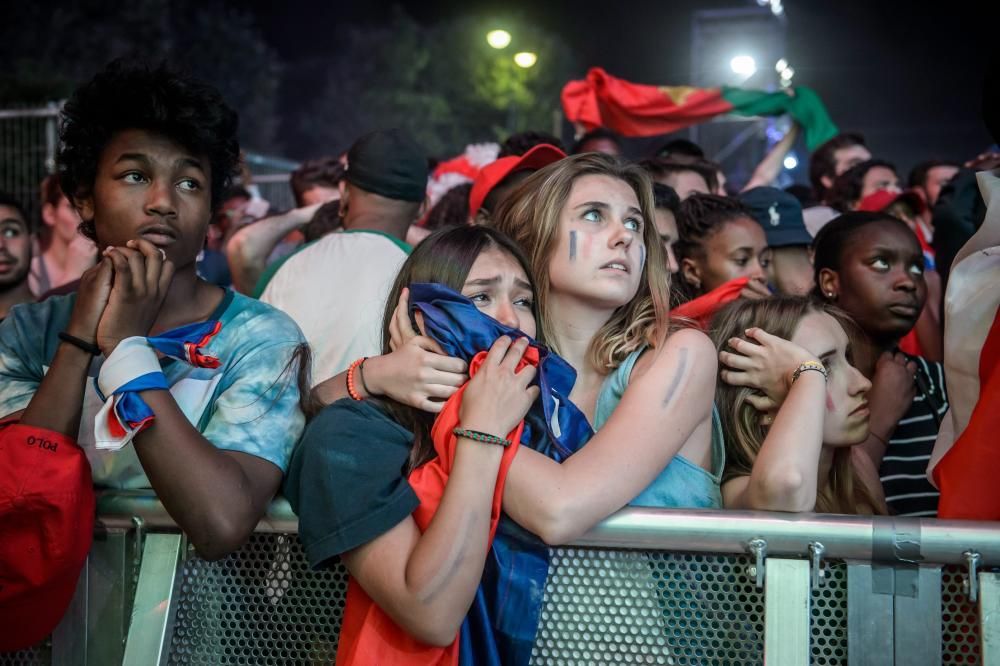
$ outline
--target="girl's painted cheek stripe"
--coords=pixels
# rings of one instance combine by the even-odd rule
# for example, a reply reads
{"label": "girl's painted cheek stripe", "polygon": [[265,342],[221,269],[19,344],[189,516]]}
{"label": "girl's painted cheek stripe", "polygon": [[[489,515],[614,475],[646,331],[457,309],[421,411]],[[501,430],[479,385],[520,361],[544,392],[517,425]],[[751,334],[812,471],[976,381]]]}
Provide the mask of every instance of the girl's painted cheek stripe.
{"label": "girl's painted cheek stripe", "polygon": [[644,269],[646,258],[646,249],[644,245],[640,245],[640,271]]}
{"label": "girl's painted cheek stripe", "polygon": [[574,229],[569,232],[569,257],[570,261],[575,261],[577,256],[577,233]]}

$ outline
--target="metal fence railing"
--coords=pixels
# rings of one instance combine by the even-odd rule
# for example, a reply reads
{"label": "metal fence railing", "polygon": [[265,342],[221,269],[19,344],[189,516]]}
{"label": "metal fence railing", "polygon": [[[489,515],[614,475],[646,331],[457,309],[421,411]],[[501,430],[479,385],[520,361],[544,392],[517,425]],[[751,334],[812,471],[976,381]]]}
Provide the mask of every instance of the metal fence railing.
{"label": "metal fence railing", "polygon": [[295,208],[295,200],[289,182],[291,172],[299,166],[297,162],[282,158],[247,152],[245,156],[247,165],[250,171],[253,184],[257,186],[262,197],[270,202],[270,212],[282,212]]}
{"label": "metal fence railing", "polygon": [[58,136],[58,119],[62,102],[51,102],[43,106],[27,108],[9,108],[0,110],[0,190],[12,196],[23,205],[31,220],[38,220],[40,212],[39,186],[44,177],[54,171]]}
{"label": "metal fence railing", "polygon": [[[1000,529],[994,524],[938,520],[717,511],[626,509],[604,522],[572,546],[554,548],[532,664],[733,664],[873,666],[883,664],[1000,664],[1000,576],[988,570],[1000,564]],[[344,568],[310,571],[296,535],[297,522],[284,499],[277,500],[246,547],[219,562],[206,562],[193,554],[157,501],[148,494],[133,492],[102,496],[94,545],[69,613],[49,640],[31,650],[0,656],[0,664],[331,664],[335,655],[348,577]]]}

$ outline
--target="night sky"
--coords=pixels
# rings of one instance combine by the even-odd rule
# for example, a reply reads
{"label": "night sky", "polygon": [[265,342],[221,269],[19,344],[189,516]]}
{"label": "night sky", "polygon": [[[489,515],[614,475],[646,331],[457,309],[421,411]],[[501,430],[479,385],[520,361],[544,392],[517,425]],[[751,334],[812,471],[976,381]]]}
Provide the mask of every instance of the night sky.
{"label": "night sky", "polygon": [[[990,144],[980,113],[985,55],[1000,43],[1000,3],[972,2],[909,2],[878,0],[859,2],[785,0],[787,57],[796,71],[795,83],[813,87],[825,101],[834,120],[843,129],[863,132],[876,155],[895,161],[903,174],[918,160],[933,157],[960,160],[971,158]],[[637,82],[680,85],[690,83],[690,44],[692,10],[755,6],[747,0],[714,1],[662,0],[655,2],[527,2],[519,0],[439,0],[400,3],[416,20],[427,24],[468,13],[496,18],[498,25],[508,20],[533,21],[562,36],[584,66],[601,65],[612,74]],[[248,3],[269,41],[291,67],[298,58],[320,55],[327,46],[330,28],[342,22],[380,22],[393,3],[376,0],[327,3],[301,1]]]}

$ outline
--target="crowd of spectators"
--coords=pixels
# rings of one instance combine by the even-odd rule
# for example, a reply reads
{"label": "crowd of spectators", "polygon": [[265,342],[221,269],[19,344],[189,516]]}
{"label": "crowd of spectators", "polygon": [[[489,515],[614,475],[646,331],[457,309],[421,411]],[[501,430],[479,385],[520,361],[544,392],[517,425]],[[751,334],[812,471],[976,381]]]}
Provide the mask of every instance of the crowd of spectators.
{"label": "crowd of spectators", "polygon": [[[393,663],[402,655],[433,661],[457,655],[462,642],[526,665],[545,603],[527,590],[543,583],[492,552],[514,548],[544,573],[548,546],[570,542],[624,506],[999,519],[994,503],[960,492],[985,417],[976,402],[997,399],[996,366],[979,364],[981,349],[996,349],[997,262],[963,270],[1000,246],[1000,160],[990,152],[965,162],[928,157],[905,177],[858,133],[842,132],[812,152],[808,187],[775,188],[781,161],[799,134],[795,126],[763,159],[746,184],[728,181],[724,167],[690,140],[671,139],[651,155],[628,159],[616,134],[601,128],[579,136],[568,152],[559,139],[542,132],[524,132],[435,166],[410,134],[388,127],[360,137],[345,152],[304,162],[290,177],[296,208],[271,211],[241,164],[237,116],[214,89],[169,69],[118,61],[76,90],[63,109],[57,170],[40,185],[41,219],[29,219],[21,203],[0,193],[0,470],[15,481],[0,485],[0,541],[28,549],[0,548],[0,568],[16,572],[0,589],[1,651],[42,639],[66,607],[87,548],[96,488],[152,489],[202,558],[219,559],[243,547],[274,496],[282,491],[299,517],[301,541],[314,568],[342,560],[351,576],[337,663]],[[521,601],[501,610],[475,600],[502,587]],[[972,287],[977,315],[958,323],[948,316]],[[44,567],[23,555],[35,548],[66,553]]]}

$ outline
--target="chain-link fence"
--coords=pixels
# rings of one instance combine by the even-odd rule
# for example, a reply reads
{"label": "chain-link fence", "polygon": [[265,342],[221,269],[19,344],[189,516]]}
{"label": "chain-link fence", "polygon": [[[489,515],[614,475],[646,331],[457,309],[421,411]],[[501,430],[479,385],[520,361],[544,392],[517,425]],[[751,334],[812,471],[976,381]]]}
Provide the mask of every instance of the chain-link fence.
{"label": "chain-link fence", "polygon": [[0,191],[11,195],[24,206],[32,222],[39,221],[40,207],[39,186],[43,178],[54,170],[58,135],[58,120],[62,102],[51,102],[44,106],[26,107],[12,107],[0,110]]}
{"label": "chain-link fence", "polygon": [[[55,170],[58,141],[59,114],[63,103],[54,101],[44,105],[26,106],[10,105],[0,111],[0,191],[10,195],[23,205],[32,223],[40,223],[40,184],[44,178]],[[298,166],[297,162],[282,157],[270,156],[248,151],[246,161],[253,182],[259,189],[262,197],[271,202],[271,211],[284,211],[294,207],[294,199],[288,183],[290,174]]]}

